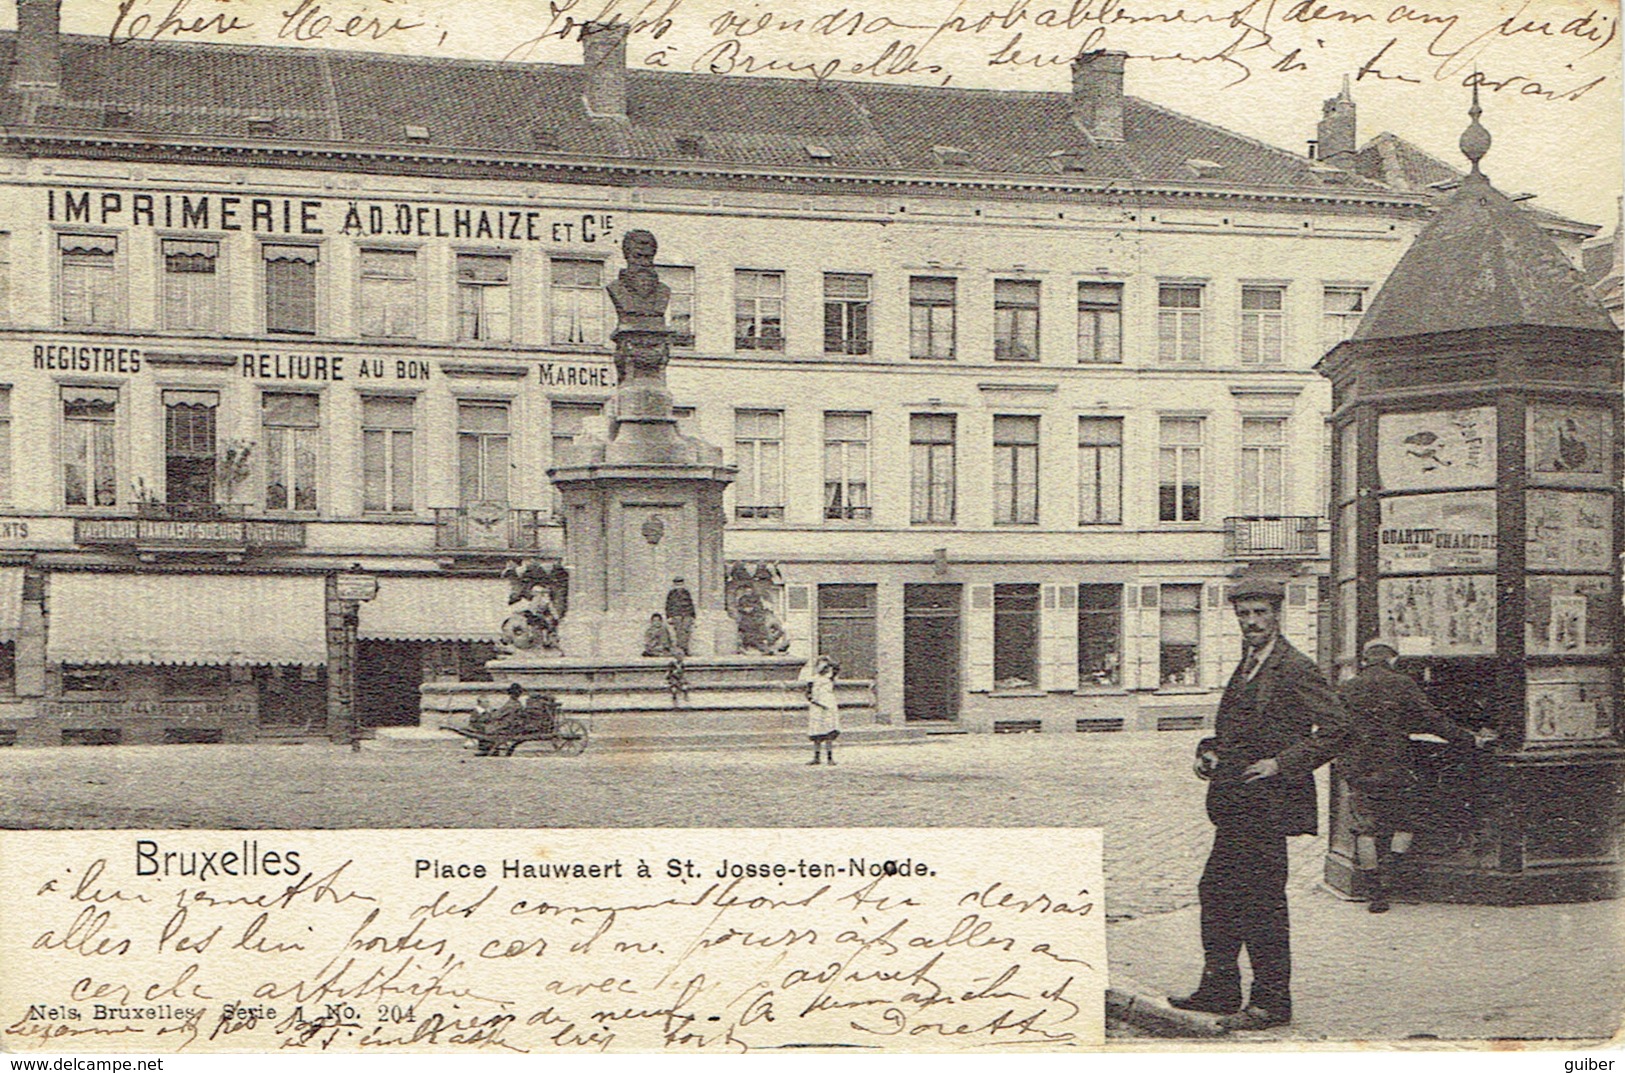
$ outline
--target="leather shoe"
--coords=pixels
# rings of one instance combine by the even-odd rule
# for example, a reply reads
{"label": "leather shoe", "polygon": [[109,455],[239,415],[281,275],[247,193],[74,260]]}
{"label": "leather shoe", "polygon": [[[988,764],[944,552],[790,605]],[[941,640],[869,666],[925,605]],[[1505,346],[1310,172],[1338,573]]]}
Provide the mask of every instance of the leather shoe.
{"label": "leather shoe", "polygon": [[1168,1003],[1175,1008],[1189,1011],[1224,1015],[1237,1013],[1243,1006],[1239,996],[1227,1001],[1208,995],[1199,990],[1184,996],[1168,996]]}
{"label": "leather shoe", "polygon": [[1226,1030],[1235,1031],[1262,1030],[1290,1024],[1290,1014],[1278,1012],[1254,1005],[1249,1005],[1239,1012],[1220,1018],[1219,1025]]}

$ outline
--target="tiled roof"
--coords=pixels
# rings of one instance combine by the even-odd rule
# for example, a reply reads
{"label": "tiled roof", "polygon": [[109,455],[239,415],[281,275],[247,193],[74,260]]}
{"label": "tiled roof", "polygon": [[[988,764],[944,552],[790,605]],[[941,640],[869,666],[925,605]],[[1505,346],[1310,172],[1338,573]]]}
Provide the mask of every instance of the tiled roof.
{"label": "tiled roof", "polygon": [[[584,72],[580,66],[431,59],[338,51],[173,43],[110,45],[104,38],[63,37],[61,99],[39,105],[28,131],[130,132],[253,143],[287,141],[422,150],[426,141],[408,136],[407,127],[421,127],[431,147],[458,152],[604,158],[629,163],[702,163],[712,166],[825,168],[839,172],[1046,177],[1051,181],[1118,181],[1139,185],[1392,198],[1391,189],[1136,98],[1125,98],[1125,141],[1099,144],[1073,121],[1070,94],[965,89],[690,74],[630,69],[626,121],[590,117],[583,104]],[[14,91],[0,86],[0,119],[11,125],[28,119]],[[11,65],[15,35],[0,35],[0,65]],[[249,121],[274,118],[274,136]],[[1195,170],[1192,159],[1222,165]]]}
{"label": "tiled roof", "polygon": [[1462,185],[1423,230],[1390,274],[1354,334],[1355,341],[1395,338],[1436,332],[1523,325],[1527,326],[1611,330],[1613,323],[1582,277],[1533,217],[1490,186],[1481,175],[1463,178]]}
{"label": "tiled roof", "polygon": [[[1383,132],[1370,140],[1356,154],[1354,170],[1366,178],[1380,182],[1397,190],[1443,199],[1448,197],[1467,173],[1450,165],[1403,138],[1390,132]],[[1538,217],[1544,226],[1595,234],[1596,226],[1576,221],[1537,206],[1520,203],[1520,208]]]}

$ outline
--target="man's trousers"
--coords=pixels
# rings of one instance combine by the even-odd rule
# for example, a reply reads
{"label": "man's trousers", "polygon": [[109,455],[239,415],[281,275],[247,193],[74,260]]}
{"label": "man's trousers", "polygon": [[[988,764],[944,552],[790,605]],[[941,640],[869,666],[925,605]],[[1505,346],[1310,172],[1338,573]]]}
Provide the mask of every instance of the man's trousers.
{"label": "man's trousers", "polygon": [[1201,933],[1205,962],[1200,991],[1218,1001],[1230,1001],[1240,996],[1239,955],[1245,946],[1253,975],[1249,1004],[1290,1016],[1290,945],[1286,885],[1288,871],[1286,837],[1255,825],[1229,823],[1215,828],[1214,844],[1199,884]]}

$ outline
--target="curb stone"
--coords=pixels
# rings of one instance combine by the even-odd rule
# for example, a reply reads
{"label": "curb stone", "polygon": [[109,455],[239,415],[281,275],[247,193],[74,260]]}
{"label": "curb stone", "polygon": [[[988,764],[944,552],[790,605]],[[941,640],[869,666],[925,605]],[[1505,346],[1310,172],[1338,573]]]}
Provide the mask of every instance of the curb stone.
{"label": "curb stone", "polygon": [[1216,1016],[1176,1009],[1163,1000],[1141,991],[1118,987],[1106,991],[1106,1012],[1109,1017],[1158,1036],[1186,1038],[1195,1037],[1207,1038],[1228,1036],[1228,1032],[1220,1026]]}

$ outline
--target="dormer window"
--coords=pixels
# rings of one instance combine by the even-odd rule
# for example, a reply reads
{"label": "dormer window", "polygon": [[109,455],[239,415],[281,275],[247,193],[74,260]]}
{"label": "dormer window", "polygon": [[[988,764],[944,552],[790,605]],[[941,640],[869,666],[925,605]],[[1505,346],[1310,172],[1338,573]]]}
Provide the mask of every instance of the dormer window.
{"label": "dormer window", "polygon": [[404,126],[404,136],[409,143],[425,144],[430,141],[430,133],[426,126],[408,124]]}
{"label": "dormer window", "polygon": [[945,145],[933,146],[933,152],[939,164],[952,167],[964,167],[970,165],[970,158],[968,152],[960,147]]}
{"label": "dormer window", "polygon": [[679,135],[675,140],[676,151],[682,156],[696,158],[704,154],[704,139],[697,135]]}
{"label": "dormer window", "polygon": [[1197,173],[1201,177],[1211,177],[1225,170],[1225,165],[1216,161],[1200,158],[1190,158],[1185,161],[1186,166]]}
{"label": "dormer window", "polygon": [[810,159],[817,163],[828,163],[834,160],[834,154],[828,147],[815,143],[806,143],[805,148]]}
{"label": "dormer window", "polygon": [[134,116],[132,111],[128,108],[120,106],[108,106],[103,113],[102,124],[105,129],[127,129],[132,125]]}
{"label": "dormer window", "polygon": [[541,151],[553,151],[559,149],[559,142],[556,132],[550,129],[540,128],[533,128],[531,132],[531,142],[534,149]]}
{"label": "dormer window", "polygon": [[257,137],[271,137],[277,135],[277,118],[269,116],[252,116],[245,118],[249,135]]}

